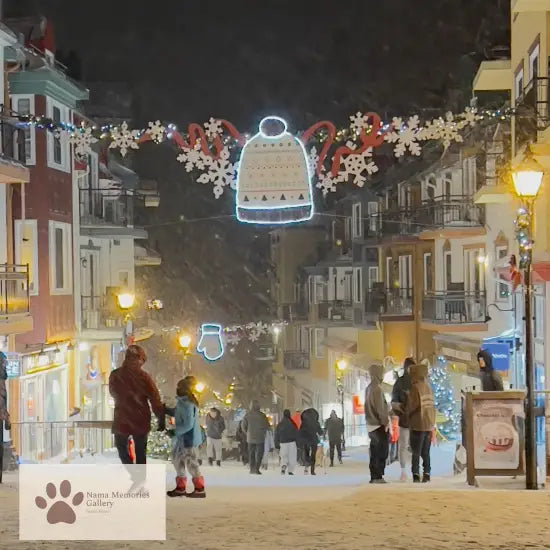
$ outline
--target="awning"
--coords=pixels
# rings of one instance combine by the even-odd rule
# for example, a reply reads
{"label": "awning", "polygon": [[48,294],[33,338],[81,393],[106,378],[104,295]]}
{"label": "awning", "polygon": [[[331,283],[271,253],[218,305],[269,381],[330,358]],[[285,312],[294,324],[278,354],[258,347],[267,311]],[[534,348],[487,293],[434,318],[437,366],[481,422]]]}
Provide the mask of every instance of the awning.
{"label": "awning", "polygon": [[550,282],[550,261],[540,261],[538,262],[534,262],[532,268],[533,279],[532,283]]}

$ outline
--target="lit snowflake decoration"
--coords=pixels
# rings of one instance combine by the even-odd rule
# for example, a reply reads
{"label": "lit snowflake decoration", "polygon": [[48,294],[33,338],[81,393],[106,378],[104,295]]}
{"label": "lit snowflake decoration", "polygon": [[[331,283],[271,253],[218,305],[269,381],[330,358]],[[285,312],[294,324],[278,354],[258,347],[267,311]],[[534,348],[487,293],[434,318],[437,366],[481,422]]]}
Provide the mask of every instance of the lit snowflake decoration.
{"label": "lit snowflake decoration", "polygon": [[261,322],[255,323],[250,323],[245,326],[248,332],[248,339],[253,342],[255,342],[259,339],[261,335],[268,333],[268,326],[260,321]]}
{"label": "lit snowflake decoration", "polygon": [[340,173],[334,178],[330,172],[322,174],[319,177],[317,182],[316,187],[322,191],[323,196],[327,196],[329,192],[335,192],[338,184],[344,182]]}
{"label": "lit snowflake decoration", "polygon": [[432,139],[441,141],[446,150],[452,142],[463,142],[463,138],[459,131],[467,124],[464,120],[460,121],[456,121],[452,113],[448,112],[444,118],[440,117],[429,122],[427,122],[424,131],[425,139]]}
{"label": "lit snowflake decoration", "polygon": [[362,130],[367,129],[369,125],[367,116],[362,114],[361,112],[357,112],[355,115],[351,115],[350,118],[351,124],[351,128],[355,133],[360,134]]}
{"label": "lit snowflake decoration", "polygon": [[346,181],[352,176],[352,183],[359,187],[363,187],[367,179],[367,175],[371,175],[377,172],[378,168],[372,159],[372,148],[368,147],[363,153],[357,154],[351,154],[345,157],[343,160],[344,169],[340,171],[340,176]]}
{"label": "lit snowflake decoration", "polygon": [[239,343],[241,339],[241,338],[237,332],[228,332],[226,338],[227,343],[231,345],[235,345]]}
{"label": "lit snowflake decoration", "polygon": [[394,117],[392,123],[393,130],[386,133],[385,140],[391,143],[396,143],[394,150],[395,157],[400,157],[404,155],[408,149],[411,154],[417,156],[421,155],[421,147],[417,141],[423,139],[423,135],[419,127],[419,117],[415,115],[408,119],[407,124],[404,124],[402,118],[398,117]]}
{"label": "lit snowflake decoration", "polygon": [[164,140],[166,127],[158,120],[157,121],[148,123],[148,128],[145,132],[152,137],[150,138],[157,143],[161,143]]}
{"label": "lit snowflake decoration", "polygon": [[[308,160],[311,174],[316,174],[317,167],[319,162],[319,155],[318,155],[316,147],[312,147],[308,156]],[[321,167],[322,170],[324,170],[324,167]]]}
{"label": "lit snowflake decoration", "polygon": [[98,141],[92,134],[92,127],[83,127],[76,130],[70,135],[69,142],[74,146],[74,150],[75,154],[79,157],[84,157],[88,155],[92,150],[92,144]]}
{"label": "lit snowflake decoration", "polygon": [[111,135],[112,141],[109,146],[109,148],[119,148],[121,156],[125,157],[129,149],[138,149],[139,147],[137,140],[139,136],[139,130],[128,130],[128,124],[124,121],[120,127],[116,127],[111,130]]}
{"label": "lit snowflake decoration", "polygon": [[210,138],[214,138],[222,133],[222,124],[220,120],[215,119],[211,117],[208,122],[204,123],[204,127],[207,135]]}
{"label": "lit snowflake decoration", "polygon": [[236,187],[236,164],[229,162],[230,154],[228,149],[224,148],[221,152],[219,158],[215,160],[205,156],[205,168],[208,170],[202,174],[197,181],[204,184],[213,182],[214,186],[213,190],[215,198],[219,198],[223,193],[224,187],[229,186],[234,190]]}
{"label": "lit snowflake decoration", "polygon": [[186,149],[181,152],[177,157],[178,162],[185,163],[185,169],[188,173],[195,169],[204,170],[205,166],[211,159],[203,152],[201,147],[200,142],[197,141],[193,149]]}
{"label": "lit snowflake decoration", "polygon": [[459,116],[464,124],[464,126],[474,126],[477,122],[483,118],[481,115],[477,114],[477,109],[470,107],[466,107],[464,112],[459,115]]}

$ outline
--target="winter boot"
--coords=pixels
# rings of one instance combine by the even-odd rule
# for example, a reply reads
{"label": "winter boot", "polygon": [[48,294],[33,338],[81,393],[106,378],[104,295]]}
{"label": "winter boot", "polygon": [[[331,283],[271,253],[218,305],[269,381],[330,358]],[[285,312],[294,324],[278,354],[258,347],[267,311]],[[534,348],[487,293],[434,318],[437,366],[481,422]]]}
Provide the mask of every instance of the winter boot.
{"label": "winter boot", "polygon": [[216,463],[218,467],[221,467],[221,462],[219,459]]}
{"label": "winter boot", "polygon": [[177,476],[176,479],[176,488],[170,491],[167,491],[167,496],[172,497],[177,497],[186,496],[186,478],[184,477]]}
{"label": "winter boot", "polygon": [[315,471],[315,467],[313,464],[311,467],[311,475],[316,475]]}
{"label": "winter boot", "polygon": [[286,474],[286,467],[287,469],[286,465],[283,465],[281,469],[281,474],[284,475]]}
{"label": "winter boot", "polygon": [[420,483],[420,478],[419,474],[413,474],[413,483]]}
{"label": "winter boot", "polygon": [[209,465],[212,466],[213,466],[214,460],[213,458],[209,457],[208,460]]}
{"label": "winter boot", "polygon": [[193,478],[194,492],[187,494],[187,497],[192,498],[206,498],[204,480],[202,476],[197,478]]}
{"label": "winter boot", "polygon": [[426,473],[423,474],[422,483],[427,483],[431,481],[431,479],[430,474]]}

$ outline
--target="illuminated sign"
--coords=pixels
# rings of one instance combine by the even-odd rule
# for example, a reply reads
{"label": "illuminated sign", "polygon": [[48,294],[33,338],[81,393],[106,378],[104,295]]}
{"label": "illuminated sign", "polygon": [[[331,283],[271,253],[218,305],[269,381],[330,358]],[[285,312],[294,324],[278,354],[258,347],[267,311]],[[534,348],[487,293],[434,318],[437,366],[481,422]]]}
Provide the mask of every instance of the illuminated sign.
{"label": "illuminated sign", "polygon": [[209,361],[215,361],[221,358],[224,353],[224,347],[222,335],[222,325],[212,323],[202,324],[200,331],[200,336],[196,351]]}

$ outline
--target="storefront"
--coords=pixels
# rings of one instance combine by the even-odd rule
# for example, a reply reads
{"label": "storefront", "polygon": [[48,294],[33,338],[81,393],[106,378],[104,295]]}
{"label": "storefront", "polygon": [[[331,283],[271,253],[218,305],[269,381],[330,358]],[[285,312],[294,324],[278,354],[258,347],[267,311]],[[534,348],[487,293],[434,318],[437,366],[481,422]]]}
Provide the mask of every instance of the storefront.
{"label": "storefront", "polygon": [[65,423],[68,417],[68,386],[69,368],[67,351],[56,349],[51,351],[42,351],[38,353],[22,356],[21,364],[22,374],[19,381],[20,397],[20,422],[18,426],[19,453],[24,459],[35,460],[67,455],[67,431]]}

